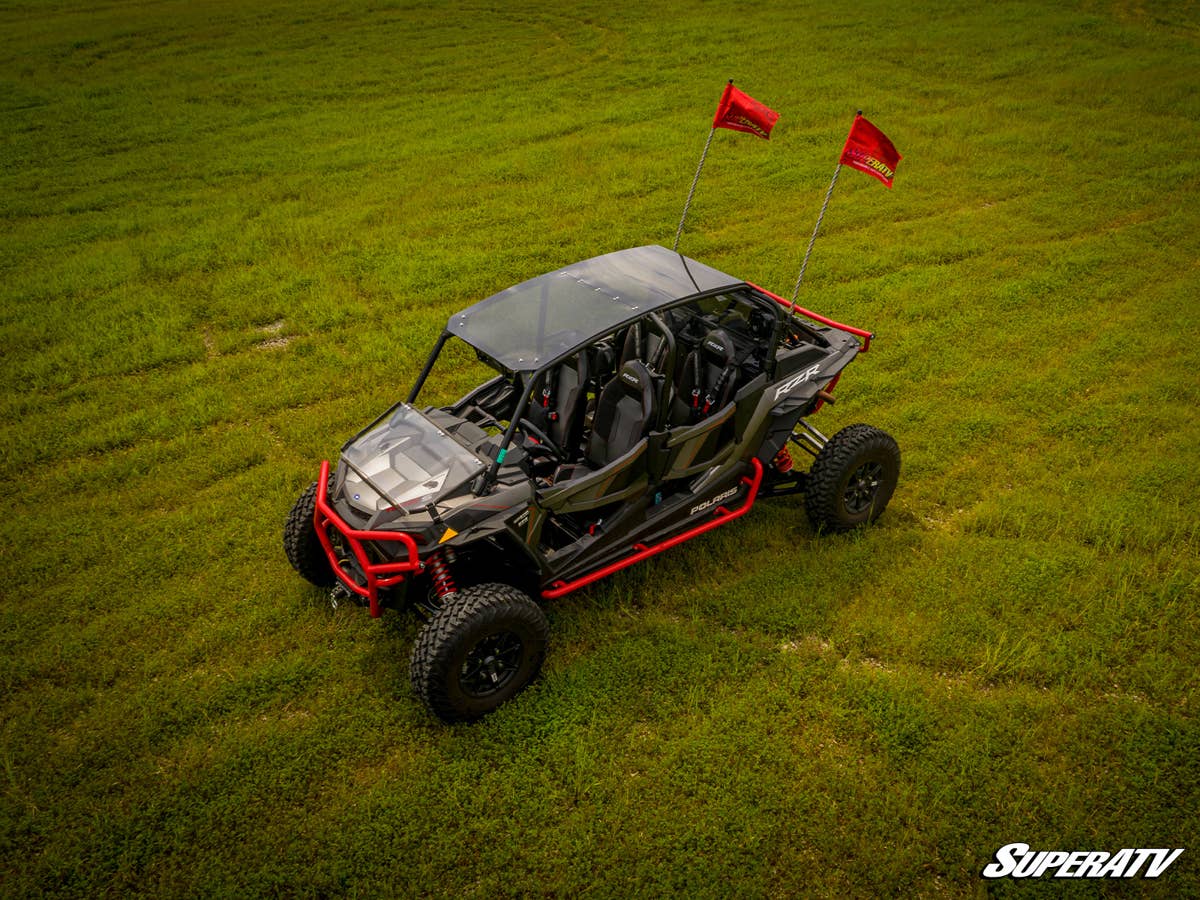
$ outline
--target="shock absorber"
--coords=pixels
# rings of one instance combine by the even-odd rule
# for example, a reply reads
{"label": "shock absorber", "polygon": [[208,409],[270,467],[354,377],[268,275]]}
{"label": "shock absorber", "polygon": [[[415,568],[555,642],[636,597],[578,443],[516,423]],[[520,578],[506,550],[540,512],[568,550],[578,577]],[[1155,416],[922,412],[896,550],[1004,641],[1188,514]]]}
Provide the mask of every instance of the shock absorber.
{"label": "shock absorber", "polygon": [[455,582],[450,567],[455,561],[454,551],[448,547],[432,553],[426,563],[426,568],[430,581],[433,595],[438,603],[442,602],[457,592]]}
{"label": "shock absorber", "polygon": [[791,471],[794,464],[793,460],[785,443],[773,458],[772,463],[776,470],[781,474],[785,474]]}

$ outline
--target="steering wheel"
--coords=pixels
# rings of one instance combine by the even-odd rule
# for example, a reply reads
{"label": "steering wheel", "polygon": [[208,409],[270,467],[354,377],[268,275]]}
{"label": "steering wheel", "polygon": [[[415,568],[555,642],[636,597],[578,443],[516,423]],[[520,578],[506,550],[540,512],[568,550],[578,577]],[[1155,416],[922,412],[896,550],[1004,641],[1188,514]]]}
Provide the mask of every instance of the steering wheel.
{"label": "steering wheel", "polygon": [[522,417],[518,422],[517,429],[535,440],[537,444],[536,449],[543,449],[547,451],[557,459],[562,457],[560,450],[552,439],[543,431],[526,418]]}

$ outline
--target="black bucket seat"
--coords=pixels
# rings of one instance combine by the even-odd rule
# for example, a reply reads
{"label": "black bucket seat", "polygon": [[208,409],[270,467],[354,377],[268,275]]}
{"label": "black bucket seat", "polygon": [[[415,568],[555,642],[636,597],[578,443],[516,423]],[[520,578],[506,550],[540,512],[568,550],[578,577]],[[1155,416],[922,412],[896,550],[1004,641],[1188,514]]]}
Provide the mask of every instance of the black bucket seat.
{"label": "black bucket seat", "polygon": [[583,463],[562,465],[539,491],[539,504],[553,513],[580,513],[602,508],[645,492],[649,486],[648,437],[659,411],[661,383],[641,360],[631,360],[625,363],[599,394]]}
{"label": "black bucket seat", "polygon": [[587,352],[582,352],[548,372],[540,388],[535,394],[527,415],[533,423],[552,439],[564,460],[577,459],[582,438],[583,415],[586,407],[589,370]]}
{"label": "black bucket seat", "polygon": [[592,429],[584,458],[591,467],[599,468],[625,454],[647,435],[657,418],[659,385],[647,366],[639,360],[629,360],[623,364],[617,375],[604,386],[597,400]]}
{"label": "black bucket seat", "polygon": [[706,334],[697,347],[688,354],[684,361],[671,414],[671,425],[681,425],[699,421],[727,404],[733,395],[737,379],[736,349],[729,335],[723,329],[713,329]]}

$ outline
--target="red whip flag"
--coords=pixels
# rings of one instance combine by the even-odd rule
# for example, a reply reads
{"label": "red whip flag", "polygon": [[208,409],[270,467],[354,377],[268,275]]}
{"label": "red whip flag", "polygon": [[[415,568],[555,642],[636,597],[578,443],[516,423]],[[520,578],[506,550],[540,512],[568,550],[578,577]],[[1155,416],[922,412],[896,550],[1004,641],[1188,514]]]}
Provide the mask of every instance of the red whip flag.
{"label": "red whip flag", "polygon": [[753,134],[764,139],[769,139],[770,132],[779,117],[778,113],[735,87],[731,80],[725,88],[713,120],[713,128],[724,128]]}
{"label": "red whip flag", "polygon": [[841,156],[841,163],[862,171],[877,178],[891,189],[897,163],[902,159],[889,138],[860,114],[855,118]]}
{"label": "red whip flag", "polygon": [[725,88],[716,111],[683,211],[672,249],[677,250],[679,241],[698,181],[717,128],[725,128],[752,134],[768,140],[770,132],[779,117],[778,113],[733,86],[731,78]]}

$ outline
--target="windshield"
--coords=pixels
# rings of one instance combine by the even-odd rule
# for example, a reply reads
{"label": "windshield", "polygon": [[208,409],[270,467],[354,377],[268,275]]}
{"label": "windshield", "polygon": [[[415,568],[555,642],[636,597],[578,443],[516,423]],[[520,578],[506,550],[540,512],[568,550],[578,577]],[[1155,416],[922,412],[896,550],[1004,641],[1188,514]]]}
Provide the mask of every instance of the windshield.
{"label": "windshield", "polygon": [[440,429],[417,409],[402,402],[384,422],[360,437],[343,450],[342,457],[347,466],[342,494],[356,507],[370,514],[393,507],[409,510],[421,509],[438,498],[451,493],[483,471],[487,462]]}

